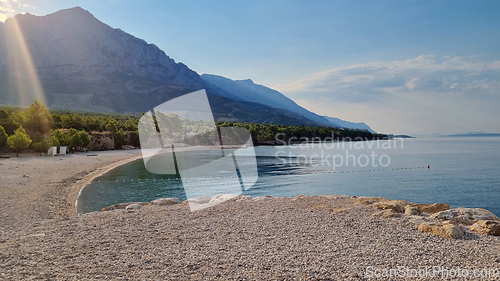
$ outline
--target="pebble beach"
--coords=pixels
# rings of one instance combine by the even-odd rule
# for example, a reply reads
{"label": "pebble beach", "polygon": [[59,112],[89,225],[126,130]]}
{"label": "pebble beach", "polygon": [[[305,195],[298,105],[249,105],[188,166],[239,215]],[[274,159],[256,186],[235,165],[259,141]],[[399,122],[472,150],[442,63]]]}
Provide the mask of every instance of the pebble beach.
{"label": "pebble beach", "polygon": [[[500,269],[500,237],[472,231],[469,225],[459,223],[453,224],[464,232],[457,240],[418,230],[421,223],[438,221],[429,214],[405,214],[385,207],[388,200],[381,198],[352,198],[348,196],[300,196],[292,198],[270,197],[251,198],[240,195],[223,203],[192,212],[186,203],[164,205],[144,204],[138,209],[118,209],[77,216],[75,209],[76,195],[93,178],[116,166],[138,158],[140,151],[102,152],[92,157],[82,154],[63,157],[35,157],[0,159],[0,280],[398,280],[398,276],[375,276],[385,270],[420,270],[438,267],[449,270],[459,268],[468,270],[481,269]],[[411,280],[445,280],[462,279],[436,274],[430,278],[416,276]],[[471,280],[499,280],[499,277],[479,277]]]}

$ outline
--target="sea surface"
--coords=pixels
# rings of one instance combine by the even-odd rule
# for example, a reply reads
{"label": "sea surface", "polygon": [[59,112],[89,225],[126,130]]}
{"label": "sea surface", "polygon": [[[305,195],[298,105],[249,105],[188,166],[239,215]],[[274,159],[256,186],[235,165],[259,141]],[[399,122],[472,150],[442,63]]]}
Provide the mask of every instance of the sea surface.
{"label": "sea surface", "polygon": [[[292,197],[302,194],[307,195],[332,195],[379,196],[391,199],[403,199],[418,203],[446,203],[453,207],[474,207],[487,209],[500,216],[500,137],[450,137],[446,138],[397,139],[389,141],[339,142],[320,143],[285,146],[263,146],[255,147],[258,170],[258,179],[252,187],[244,191],[236,190],[237,194],[256,196],[266,195]],[[142,159],[119,167],[96,179],[81,192],[77,207],[79,213],[99,211],[103,208],[117,203],[151,201],[158,198],[171,197],[178,197],[181,201],[187,199],[181,179],[178,175],[152,174],[146,170]],[[194,193],[188,193],[201,196],[216,193],[226,193],[225,182],[230,182],[231,171],[219,171],[211,176],[197,179]]]}

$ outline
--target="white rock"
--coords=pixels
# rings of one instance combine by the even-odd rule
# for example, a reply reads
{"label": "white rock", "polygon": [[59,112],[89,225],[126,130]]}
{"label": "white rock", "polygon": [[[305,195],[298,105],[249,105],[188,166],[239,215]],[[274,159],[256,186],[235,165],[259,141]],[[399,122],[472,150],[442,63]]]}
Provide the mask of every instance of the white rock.
{"label": "white rock", "polygon": [[180,200],[179,199],[174,197],[175,198],[162,198],[155,200],[151,202],[154,205],[161,206],[168,205],[179,204],[180,202]]}
{"label": "white rock", "polygon": [[264,201],[269,200],[273,198],[272,196],[267,195],[265,196],[261,196],[253,198],[253,201]]}
{"label": "white rock", "polygon": [[192,199],[188,199],[189,204],[190,203],[199,204],[205,204],[209,203],[212,198],[209,196],[202,196]]}
{"label": "white rock", "polygon": [[499,218],[492,213],[486,210],[477,208],[458,208],[439,212],[432,215],[431,218],[436,219],[448,220],[468,225],[471,225],[478,221],[485,220],[499,221]]}
{"label": "white rock", "polygon": [[108,211],[120,209],[125,209],[127,206],[136,204],[137,205],[143,206],[144,205],[148,205],[151,203],[147,202],[139,202],[131,203],[133,202],[129,202],[127,203],[123,203],[117,204],[103,208],[102,211]]}
{"label": "white rock", "polygon": [[224,194],[222,195],[218,195],[213,197],[209,202],[210,205],[214,205],[219,204],[233,198],[237,197],[237,195],[228,194]]}
{"label": "white rock", "polygon": [[189,206],[191,211],[196,211],[217,205],[226,201],[234,199],[235,201],[239,197],[238,195],[228,194],[224,194],[220,195],[217,195],[213,197],[205,196],[187,200],[187,202]]}
{"label": "white rock", "polygon": [[131,204],[125,207],[126,210],[140,209],[141,207],[141,205],[139,204]]}

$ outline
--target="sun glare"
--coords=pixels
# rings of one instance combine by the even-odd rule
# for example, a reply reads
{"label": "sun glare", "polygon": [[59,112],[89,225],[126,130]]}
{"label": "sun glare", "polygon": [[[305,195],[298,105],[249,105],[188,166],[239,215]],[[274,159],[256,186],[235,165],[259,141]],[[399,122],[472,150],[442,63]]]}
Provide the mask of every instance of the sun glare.
{"label": "sun glare", "polygon": [[24,38],[23,32],[16,17],[15,17],[8,20],[5,25],[6,45],[8,54],[10,79],[11,88],[17,96],[20,105],[27,106],[31,104],[36,99],[40,101],[41,103],[46,104],[46,99],[39,78],[38,74],[29,49]]}

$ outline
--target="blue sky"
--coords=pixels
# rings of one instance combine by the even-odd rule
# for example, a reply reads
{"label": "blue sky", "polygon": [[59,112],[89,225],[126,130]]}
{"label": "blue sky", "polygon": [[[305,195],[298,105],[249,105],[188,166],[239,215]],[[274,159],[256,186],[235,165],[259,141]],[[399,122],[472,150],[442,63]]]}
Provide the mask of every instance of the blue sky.
{"label": "blue sky", "polygon": [[132,1],[110,0],[91,1],[63,0],[32,1],[28,0],[0,1],[0,20],[19,12],[43,15],[78,5],[88,10],[104,23],[123,30],[158,46],[177,61],[181,61],[197,72],[217,74],[233,79],[251,79],[256,83],[277,89],[303,106],[316,113],[369,124],[374,130],[391,133],[454,133],[472,131],[500,132],[499,112],[500,98],[500,1],[313,1],[166,1]]}

